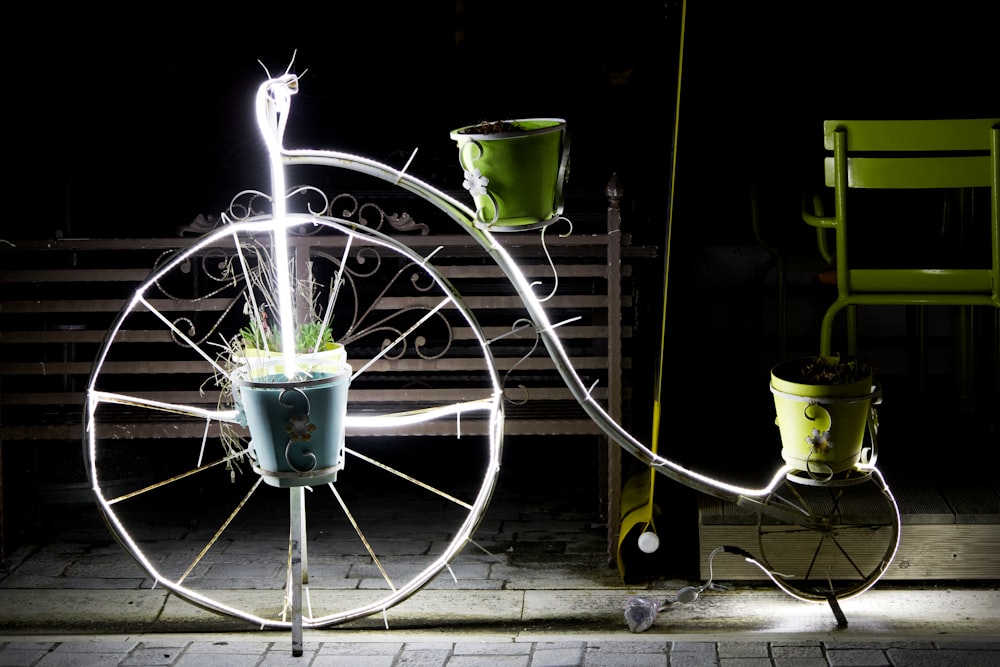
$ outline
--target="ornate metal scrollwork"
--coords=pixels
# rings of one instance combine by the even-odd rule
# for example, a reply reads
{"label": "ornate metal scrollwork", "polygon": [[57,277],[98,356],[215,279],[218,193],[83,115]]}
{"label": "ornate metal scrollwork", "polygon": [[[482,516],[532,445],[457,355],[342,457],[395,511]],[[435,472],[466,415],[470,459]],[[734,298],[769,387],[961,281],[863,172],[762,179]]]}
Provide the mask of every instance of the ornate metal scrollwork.
{"label": "ornate metal scrollwork", "polygon": [[[332,326],[338,342],[347,345],[369,340],[368,347],[382,351],[385,357],[393,360],[411,353],[428,360],[447,354],[454,335],[446,318],[439,314],[431,315],[415,330],[408,329],[431,309],[422,305],[387,310],[378,306],[381,299],[418,295],[434,285],[414,263],[389,262],[377,247],[359,245],[342,256],[320,243],[310,250],[310,279],[293,287],[301,297],[308,299],[314,314],[324,311],[327,297],[336,291],[336,319]],[[177,304],[171,311],[191,310],[191,314],[177,315],[172,322],[200,346],[221,331],[232,334],[249,311],[273,306],[269,298],[273,291],[273,264],[266,237],[240,239],[240,253],[213,247],[181,269],[184,282],[156,282],[161,296]],[[361,203],[354,194],[343,193],[330,197],[316,187],[299,185],[288,190],[291,200],[311,215],[363,226],[380,231],[385,227],[395,231],[429,234],[429,225],[416,222],[409,213],[387,215],[384,209],[375,203]],[[219,224],[251,220],[269,213],[272,198],[260,191],[246,190],[237,194],[219,218],[210,217]],[[290,230],[297,236],[309,236],[321,233],[325,226],[305,223]],[[227,300],[224,305],[204,309],[199,303],[212,299]],[[171,250],[158,257],[155,268],[165,263],[177,251]],[[185,347],[189,344],[173,332],[174,343]]]}

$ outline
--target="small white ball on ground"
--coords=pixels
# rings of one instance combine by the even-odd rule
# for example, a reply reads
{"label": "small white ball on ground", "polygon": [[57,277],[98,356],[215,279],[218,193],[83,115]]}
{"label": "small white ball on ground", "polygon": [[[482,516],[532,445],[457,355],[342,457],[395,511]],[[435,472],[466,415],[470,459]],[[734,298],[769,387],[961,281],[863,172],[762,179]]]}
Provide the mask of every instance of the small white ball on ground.
{"label": "small white ball on ground", "polygon": [[659,547],[659,538],[654,532],[644,532],[639,536],[638,541],[639,549],[645,553],[654,553]]}

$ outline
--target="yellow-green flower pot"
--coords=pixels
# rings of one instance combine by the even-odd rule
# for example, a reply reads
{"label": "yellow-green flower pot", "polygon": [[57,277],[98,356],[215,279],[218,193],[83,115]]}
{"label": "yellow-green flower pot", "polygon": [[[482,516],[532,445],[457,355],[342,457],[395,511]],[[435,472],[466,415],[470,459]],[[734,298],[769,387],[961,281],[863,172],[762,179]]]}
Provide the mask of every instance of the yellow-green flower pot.
{"label": "yellow-green flower pot", "polygon": [[840,384],[809,384],[799,381],[800,372],[805,359],[794,359],[777,364],[771,371],[771,390],[774,396],[776,419],[782,443],[782,457],[789,466],[815,477],[824,478],[855,467],[860,462],[866,426],[874,394],[871,373],[853,382]]}
{"label": "yellow-green flower pot", "polygon": [[569,145],[566,122],[557,118],[529,118],[468,126],[452,131],[450,137],[458,143],[459,160],[465,175],[464,185],[473,197],[476,208],[476,225],[494,231],[512,231],[537,228],[558,219],[563,210],[563,187],[568,175]]}

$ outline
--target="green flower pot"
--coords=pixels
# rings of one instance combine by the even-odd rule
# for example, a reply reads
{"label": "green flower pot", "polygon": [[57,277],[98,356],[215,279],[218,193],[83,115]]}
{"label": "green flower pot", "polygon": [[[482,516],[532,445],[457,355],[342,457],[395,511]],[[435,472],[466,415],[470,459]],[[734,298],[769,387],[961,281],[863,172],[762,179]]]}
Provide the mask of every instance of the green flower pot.
{"label": "green flower pot", "polygon": [[[476,226],[494,231],[515,231],[545,226],[558,218],[563,210],[563,187],[568,174],[569,144],[565,120],[551,118],[531,118],[469,126],[452,131],[450,137],[458,143],[459,161],[465,174],[464,185],[473,197],[476,208]],[[487,126],[501,126],[502,130],[495,132],[484,131]]]}
{"label": "green flower pot", "polygon": [[855,467],[860,461],[865,429],[874,394],[871,374],[860,380],[847,384],[804,384],[797,381],[803,360],[791,360],[777,364],[771,371],[771,390],[774,396],[776,419],[782,443],[782,457],[787,464],[814,477],[824,478]]}
{"label": "green flower pot", "polygon": [[255,469],[267,484],[278,487],[313,486],[336,481],[338,471],[344,467],[344,423],[352,367],[344,363],[334,372],[317,372],[308,380],[290,380],[281,373],[260,378],[234,380],[238,403],[250,432],[252,452],[256,460]]}

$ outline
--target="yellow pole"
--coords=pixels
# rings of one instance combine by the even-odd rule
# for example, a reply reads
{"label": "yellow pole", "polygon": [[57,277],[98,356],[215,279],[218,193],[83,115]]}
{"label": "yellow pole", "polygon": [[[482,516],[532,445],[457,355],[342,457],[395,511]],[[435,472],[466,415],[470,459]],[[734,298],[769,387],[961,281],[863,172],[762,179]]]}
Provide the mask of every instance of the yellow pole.
{"label": "yellow pole", "polygon": [[[660,350],[655,382],[652,421],[652,437],[651,448],[654,453],[658,453],[659,443],[662,393],[665,358],[666,319],[671,239],[674,220],[674,212],[677,154],[686,13],[686,0],[682,2],[674,125],[673,131],[667,230],[664,251],[664,271]],[[617,558],[620,574],[625,575],[625,566],[622,556],[622,545],[634,527],[641,526],[643,533],[652,526],[653,520],[655,470],[651,468],[647,473],[642,473],[625,482],[622,492],[622,516]],[[659,541],[654,541],[654,551]]]}
{"label": "yellow pole", "polygon": [[665,344],[667,303],[671,240],[674,223],[676,172],[680,109],[686,6],[686,0],[682,4],[682,12],[680,36],[680,50],[678,68],[670,180],[670,192],[667,230],[664,254],[664,269],[660,353],[656,384],[653,414],[652,449],[654,453],[658,451],[660,424],[660,416],[665,357]]}

